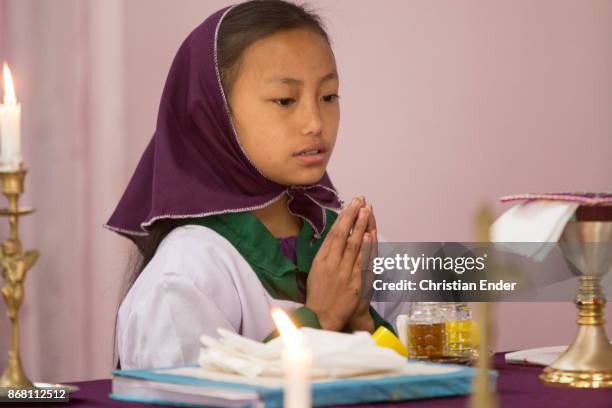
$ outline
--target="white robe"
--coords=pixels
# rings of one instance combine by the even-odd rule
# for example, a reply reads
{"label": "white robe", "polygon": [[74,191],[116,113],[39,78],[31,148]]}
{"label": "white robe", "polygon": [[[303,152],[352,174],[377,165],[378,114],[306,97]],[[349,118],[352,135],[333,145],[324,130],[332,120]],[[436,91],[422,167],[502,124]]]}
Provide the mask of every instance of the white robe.
{"label": "white robe", "polygon": [[[278,307],[289,313],[304,305],[296,302],[275,299],[270,296],[249,264],[228,240],[213,230],[200,225],[186,225],[174,229],[161,242],[155,254],[128,292],[118,311],[117,328],[117,347],[122,369],[170,367],[197,363],[200,346],[199,337],[203,334],[217,337],[217,328],[221,327],[260,341],[273,331],[274,327],[270,312],[273,307]],[[381,303],[373,306],[386,319],[395,317],[383,313],[393,305]]]}

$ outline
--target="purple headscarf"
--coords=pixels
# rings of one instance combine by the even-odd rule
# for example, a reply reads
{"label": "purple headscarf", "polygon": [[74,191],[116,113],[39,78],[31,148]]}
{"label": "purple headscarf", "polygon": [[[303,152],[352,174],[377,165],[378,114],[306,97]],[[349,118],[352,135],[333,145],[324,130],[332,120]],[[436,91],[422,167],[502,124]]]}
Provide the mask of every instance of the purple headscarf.
{"label": "purple headscarf", "polygon": [[317,184],[305,186],[284,186],[265,177],[250,161],[241,146],[229,114],[228,104],[221,84],[217,61],[217,37],[222,20],[231,7],[227,7],[212,14],[187,37],[177,52],[167,77],[160,104],[156,129],[119,203],[105,227],[133,239],[148,235],[147,228],[159,219],[198,217],[222,213],[248,211],[263,208],[287,193],[289,211],[310,223],[318,237],[326,225],[325,208],[337,210],[342,204],[326,172]]}

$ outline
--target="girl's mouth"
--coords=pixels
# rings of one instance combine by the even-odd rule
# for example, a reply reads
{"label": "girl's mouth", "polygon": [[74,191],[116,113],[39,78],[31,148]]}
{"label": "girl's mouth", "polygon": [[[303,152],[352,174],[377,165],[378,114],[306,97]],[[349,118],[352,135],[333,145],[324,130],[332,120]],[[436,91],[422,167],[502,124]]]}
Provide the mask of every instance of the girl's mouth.
{"label": "girl's mouth", "polygon": [[298,153],[297,156],[305,156],[316,155],[322,153],[322,150],[318,149],[312,149],[314,150],[309,150]]}
{"label": "girl's mouth", "polygon": [[295,157],[303,163],[309,165],[318,165],[324,163],[326,150],[322,147],[318,147],[309,148],[301,151],[293,155]]}

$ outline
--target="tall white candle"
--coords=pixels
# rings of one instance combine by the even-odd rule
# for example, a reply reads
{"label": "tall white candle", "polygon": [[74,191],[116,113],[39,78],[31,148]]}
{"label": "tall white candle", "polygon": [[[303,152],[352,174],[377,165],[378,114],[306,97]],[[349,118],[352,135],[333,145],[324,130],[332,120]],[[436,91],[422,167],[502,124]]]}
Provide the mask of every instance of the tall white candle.
{"label": "tall white candle", "polygon": [[285,312],[281,310],[273,310],[272,315],[285,346],[282,355],[285,382],[284,391],[284,408],[311,408],[311,394],[310,371],[312,360],[312,355],[309,349],[304,345],[302,334],[291,321]]}
{"label": "tall white candle", "polygon": [[20,125],[21,107],[16,98],[14,85],[9,67],[5,62],[3,65],[4,103],[0,105],[0,170],[18,170],[22,163],[21,144]]}

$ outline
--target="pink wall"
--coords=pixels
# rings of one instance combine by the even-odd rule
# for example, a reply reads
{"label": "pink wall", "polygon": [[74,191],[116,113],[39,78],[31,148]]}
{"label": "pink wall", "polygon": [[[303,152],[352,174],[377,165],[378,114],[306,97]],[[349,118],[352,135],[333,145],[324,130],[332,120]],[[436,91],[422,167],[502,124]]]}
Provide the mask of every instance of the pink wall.
{"label": "pink wall", "polygon": [[[492,203],[499,213],[508,207],[495,203],[499,196],[514,192],[569,190],[612,190],[612,2],[606,1],[386,1],[373,11],[370,3],[349,1],[317,2],[329,21],[341,74],[342,122],[337,148],[330,172],[344,196],[364,194],[374,202],[382,232],[390,239],[412,241],[471,240],[472,216],[481,203]],[[497,350],[569,343],[574,333],[575,310],[572,304],[502,304],[496,309],[499,320]],[[608,332],[612,333],[612,317],[608,318]]]}
{"label": "pink wall", "polygon": [[[526,191],[612,190],[612,2],[604,0],[476,1],[323,0],[313,2],[328,23],[341,75],[342,118],[338,144],[329,172],[344,198],[363,193],[373,203],[382,234],[389,240],[405,241],[470,240],[473,214],[481,203],[490,203],[498,214],[506,208],[495,201],[503,194]],[[39,212],[24,224],[24,245],[42,250],[42,258],[28,279],[23,318],[25,365],[32,378],[48,381],[65,381],[109,376],[113,317],[127,253],[123,240],[100,227],[113,208],[154,129],[159,97],[174,53],[185,36],[210,13],[231,2],[223,0],[93,0],[0,0],[0,59],[10,58],[20,70],[24,111],[24,143],[31,169],[24,202],[39,207]],[[572,304],[499,304],[497,350],[569,343],[574,332],[575,311]],[[0,319],[0,365],[4,360],[6,342],[5,319]]]}

